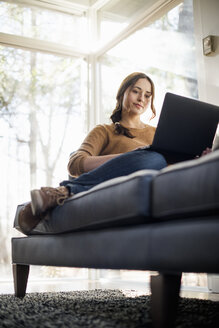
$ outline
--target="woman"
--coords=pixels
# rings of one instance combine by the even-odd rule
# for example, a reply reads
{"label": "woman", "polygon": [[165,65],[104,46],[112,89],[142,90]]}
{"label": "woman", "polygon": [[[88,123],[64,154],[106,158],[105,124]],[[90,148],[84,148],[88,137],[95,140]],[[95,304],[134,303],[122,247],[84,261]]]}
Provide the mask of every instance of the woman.
{"label": "woman", "polygon": [[160,154],[146,149],[146,147],[152,143],[155,131],[155,128],[142,122],[140,118],[149,105],[152,111],[152,118],[156,115],[154,104],[154,85],[151,79],[143,73],[136,73],[131,74],[124,79],[118,91],[116,107],[111,116],[112,124],[98,125],[87,136],[78,151],[71,156],[68,165],[69,174],[75,179],[71,180],[63,181],[58,188],[46,187],[36,190],[31,190],[31,203],[29,203],[20,211],[18,220],[21,230],[25,233],[29,233],[47,213],[47,211],[58,205],[63,205],[66,199],[79,192],[88,190],[97,184],[116,177],[127,175],[141,169],[152,169],[159,170],[167,166],[165,158]]}

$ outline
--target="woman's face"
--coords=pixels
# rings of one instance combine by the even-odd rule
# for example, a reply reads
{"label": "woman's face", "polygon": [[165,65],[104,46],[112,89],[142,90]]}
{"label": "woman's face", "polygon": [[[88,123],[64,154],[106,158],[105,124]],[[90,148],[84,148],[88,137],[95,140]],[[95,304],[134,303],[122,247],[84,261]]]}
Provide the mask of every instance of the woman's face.
{"label": "woman's face", "polygon": [[151,84],[147,79],[143,78],[141,78],[132,86],[131,86],[125,91],[122,104],[122,110],[125,111],[129,112],[129,114],[135,115],[139,115],[143,114],[146,110],[151,99],[152,91]]}

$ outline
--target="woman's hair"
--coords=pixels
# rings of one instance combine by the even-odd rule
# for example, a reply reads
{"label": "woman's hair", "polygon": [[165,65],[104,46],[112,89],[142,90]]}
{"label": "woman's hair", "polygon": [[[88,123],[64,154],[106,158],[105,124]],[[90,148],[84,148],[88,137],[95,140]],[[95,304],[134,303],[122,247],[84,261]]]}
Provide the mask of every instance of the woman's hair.
{"label": "woman's hair", "polygon": [[143,78],[148,80],[150,82],[151,86],[151,95],[152,93],[151,99],[151,103],[152,117],[153,119],[156,115],[156,111],[154,105],[154,100],[155,90],[153,81],[146,74],[138,72],[134,72],[126,77],[122,82],[117,93],[116,99],[117,101],[116,106],[110,118],[115,125],[115,133],[118,134],[123,134],[128,137],[133,138],[135,138],[134,137],[127,128],[123,127],[120,123],[120,121],[122,118],[122,106],[124,94],[127,89],[131,86],[131,87],[135,85],[135,84],[138,80]]}

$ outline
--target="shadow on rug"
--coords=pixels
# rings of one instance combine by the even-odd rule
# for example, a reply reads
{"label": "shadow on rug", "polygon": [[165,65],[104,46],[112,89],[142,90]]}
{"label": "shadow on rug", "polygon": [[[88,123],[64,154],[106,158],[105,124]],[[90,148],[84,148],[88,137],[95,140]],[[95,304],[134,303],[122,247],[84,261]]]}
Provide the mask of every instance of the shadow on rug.
{"label": "shadow on rug", "polygon": [[[150,296],[135,296],[135,293],[130,291],[128,295],[119,290],[98,290],[51,293],[32,293],[28,294],[22,299],[15,298],[13,295],[0,295],[0,327],[18,327],[38,328],[67,327],[76,328],[80,327],[99,328],[133,328],[140,327],[151,328],[150,305]],[[196,327],[215,328],[219,327],[219,302],[206,301],[202,300],[184,298],[180,298],[178,313],[175,327],[179,328]]]}

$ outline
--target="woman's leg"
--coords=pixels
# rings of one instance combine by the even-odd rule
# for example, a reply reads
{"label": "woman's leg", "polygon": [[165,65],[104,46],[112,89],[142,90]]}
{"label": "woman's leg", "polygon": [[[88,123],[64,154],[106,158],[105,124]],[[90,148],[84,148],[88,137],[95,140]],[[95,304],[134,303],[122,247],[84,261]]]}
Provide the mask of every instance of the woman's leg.
{"label": "woman's leg", "polygon": [[73,180],[69,180],[63,181],[60,185],[68,188],[71,193],[75,194],[84,191],[88,190],[93,187],[100,183],[111,179],[116,177],[123,176],[127,175],[139,170],[146,169],[150,169],[159,170],[167,166],[167,163],[164,157],[160,154],[156,152],[144,149],[137,149],[137,150],[125,153],[107,162],[95,169],[87,173],[85,173]]}

